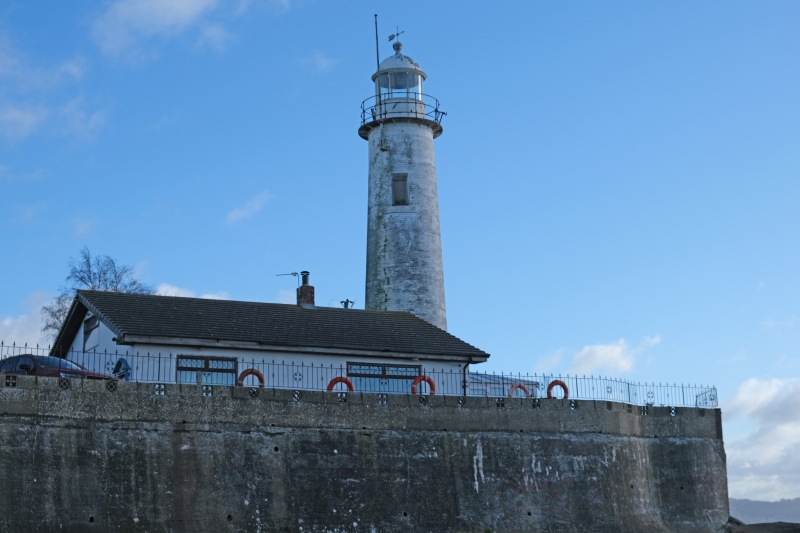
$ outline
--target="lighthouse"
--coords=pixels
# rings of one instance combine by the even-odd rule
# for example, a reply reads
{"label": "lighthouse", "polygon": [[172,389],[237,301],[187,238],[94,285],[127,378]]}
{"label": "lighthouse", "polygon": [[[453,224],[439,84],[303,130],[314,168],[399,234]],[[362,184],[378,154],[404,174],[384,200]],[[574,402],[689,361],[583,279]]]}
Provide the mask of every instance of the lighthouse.
{"label": "lighthouse", "polygon": [[397,40],[393,46],[395,53],[380,63],[377,71],[372,77],[376,94],[363,102],[359,135],[368,142],[369,149],[367,263],[365,309],[373,310],[409,311],[443,330],[447,329],[434,142],[443,132],[441,121],[444,113],[440,111],[438,100],[423,93],[423,86],[427,76],[415,61],[402,53],[402,44]]}

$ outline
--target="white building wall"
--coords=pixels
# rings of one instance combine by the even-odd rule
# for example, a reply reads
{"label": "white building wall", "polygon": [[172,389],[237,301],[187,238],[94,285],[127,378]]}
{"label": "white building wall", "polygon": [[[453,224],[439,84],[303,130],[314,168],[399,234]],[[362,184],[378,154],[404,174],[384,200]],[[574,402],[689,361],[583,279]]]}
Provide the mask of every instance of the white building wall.
{"label": "white building wall", "polygon": [[[432,129],[421,121],[410,120],[406,122],[386,122],[369,133],[369,176],[366,309],[375,310],[408,311],[442,329],[447,330],[441,242],[433,135]],[[392,180],[394,174],[407,174],[408,206],[392,206]]]}
{"label": "white building wall", "polygon": [[[348,376],[347,363],[354,363],[380,365],[419,366],[422,374],[434,380],[437,393],[443,394],[458,394],[462,389],[464,365],[399,358],[370,357],[288,352],[275,352],[209,347],[196,347],[152,344],[131,346],[119,345],[113,341],[114,334],[102,321],[99,326],[100,341],[97,347],[88,351],[83,350],[84,333],[82,324],[73,342],[67,359],[90,370],[109,373],[127,370],[122,380],[158,383],[177,383],[177,360],[182,356],[236,359],[236,378],[247,368],[255,368],[264,375],[266,387],[320,390],[325,390],[333,377]],[[350,378],[357,391],[372,392],[410,392],[409,380],[388,379],[382,384],[378,378]],[[244,385],[254,387],[259,385],[259,380],[252,375],[245,379]],[[428,385],[423,383],[418,386],[418,393],[428,393]],[[345,390],[347,386],[340,384],[335,390]]]}

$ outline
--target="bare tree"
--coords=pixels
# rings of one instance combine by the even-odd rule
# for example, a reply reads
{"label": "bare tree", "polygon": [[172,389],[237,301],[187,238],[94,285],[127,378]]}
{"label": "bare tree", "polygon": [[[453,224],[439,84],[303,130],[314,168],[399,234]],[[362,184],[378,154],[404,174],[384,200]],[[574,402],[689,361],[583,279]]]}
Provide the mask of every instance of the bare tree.
{"label": "bare tree", "polygon": [[80,258],[77,262],[70,257],[68,264],[69,273],[66,279],[68,286],[62,286],[56,299],[50,304],[42,307],[42,332],[52,337],[56,336],[65,320],[76,292],[82,289],[141,294],[154,294],[154,288],[141,282],[133,277],[133,268],[129,266],[118,265],[114,259],[106,255],[92,257],[89,249],[85,247],[80,250]]}

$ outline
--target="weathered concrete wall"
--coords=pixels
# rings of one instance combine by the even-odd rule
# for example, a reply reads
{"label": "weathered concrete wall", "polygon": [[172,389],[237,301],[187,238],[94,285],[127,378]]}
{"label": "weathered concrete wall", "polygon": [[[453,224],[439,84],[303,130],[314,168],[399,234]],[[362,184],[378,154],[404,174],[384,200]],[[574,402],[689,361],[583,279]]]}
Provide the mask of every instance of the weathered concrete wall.
{"label": "weathered concrete wall", "polygon": [[[433,131],[424,121],[408,119],[404,120],[387,121],[369,133],[369,180],[366,297],[365,308],[375,310],[408,311],[446,331],[446,312]],[[392,180],[394,174],[407,174],[408,205],[392,206]]]}
{"label": "weathered concrete wall", "polygon": [[4,387],[4,376],[0,378],[0,531],[299,532],[487,532],[557,531],[608,532],[714,532],[724,525],[728,518],[726,472],[719,410],[711,410],[652,408],[643,416],[640,408],[615,403],[579,401],[574,409],[565,401],[506,399],[500,408],[494,399],[430,397],[425,405],[416,397],[349,394],[343,404],[336,393],[301,392],[297,401],[292,391],[261,389],[254,399],[246,388],[214,388],[212,397],[204,397],[198,386],[166,385],[163,397],[155,394],[154,385],[120,383],[116,392],[107,391],[103,382],[72,381],[70,390],[61,390],[56,379],[17,378],[16,387]]}

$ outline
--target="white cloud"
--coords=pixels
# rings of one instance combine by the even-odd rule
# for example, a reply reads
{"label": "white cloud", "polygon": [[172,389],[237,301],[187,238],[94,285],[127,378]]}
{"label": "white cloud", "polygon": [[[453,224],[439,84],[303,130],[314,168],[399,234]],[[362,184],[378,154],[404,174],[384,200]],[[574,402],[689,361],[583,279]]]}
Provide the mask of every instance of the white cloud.
{"label": "white cloud", "polygon": [[11,140],[21,140],[33,133],[43,122],[49,113],[45,107],[40,105],[10,104],[0,105],[0,134]]}
{"label": "white cloud", "polygon": [[283,10],[288,10],[291,6],[291,0],[271,0],[272,5],[273,5]]}
{"label": "white cloud", "polygon": [[773,501],[782,498],[792,498],[800,496],[800,379],[765,379],[752,378],[741,384],[733,400],[723,403],[723,414],[726,424],[741,418],[755,426],[754,430],[738,438],[726,439],[729,490],[731,497]]}
{"label": "white cloud", "polygon": [[0,89],[0,136],[13,141],[19,141],[33,134],[47,125],[57,132],[70,134],[79,133],[84,136],[94,135],[103,125],[106,116],[101,112],[85,112],[81,97],[74,98],[63,104],[63,96],[56,96],[66,83],[79,81],[83,77],[86,70],[85,61],[79,56],[52,66],[43,68],[32,66],[23,53],[13,47],[7,35],[0,33]]}
{"label": "white cloud", "polygon": [[627,372],[633,368],[637,355],[643,351],[660,343],[660,338],[657,334],[654,338],[646,337],[637,347],[631,347],[624,338],[609,344],[598,344],[586,346],[574,356],[571,366],[568,372],[578,374],[591,374],[597,371],[620,372]]}
{"label": "white cloud", "polygon": [[[197,297],[195,291],[191,289],[183,288],[174,285],[163,283],[156,288],[156,294],[164,296],[195,297]],[[206,293],[199,296],[199,298],[208,299],[226,300],[230,299],[230,293],[223,291],[215,293]]]}
{"label": "white cloud", "polygon": [[322,73],[330,71],[339,62],[337,59],[329,58],[320,52],[316,51],[310,56],[303,59],[303,63],[311,65],[317,72]]}
{"label": "white cloud", "polygon": [[94,224],[92,220],[81,219],[77,219],[73,221],[74,227],[74,237],[82,237],[90,233],[93,228]]}
{"label": "white cloud", "polygon": [[772,319],[772,318],[762,321],[762,328],[770,330],[775,330],[793,328],[800,322],[800,317],[795,315],[791,315],[780,319]]}
{"label": "white cloud", "polygon": [[50,302],[49,295],[44,291],[38,291],[25,300],[22,306],[25,312],[16,316],[0,316],[0,340],[6,345],[16,343],[17,346],[24,346],[27,342],[27,346],[47,346],[47,338],[41,331],[41,308]]}
{"label": "white cloud", "polygon": [[219,51],[224,50],[235,39],[232,33],[212,19],[239,17],[245,14],[253,4],[273,6],[275,12],[285,12],[290,8],[291,0],[113,0],[94,20],[92,36],[103,52],[112,56],[126,56],[133,59],[141,59],[153,53],[148,48],[154,41],[170,39],[188,32],[194,32],[198,35],[197,43],[202,46],[209,46]]}
{"label": "white cloud", "polygon": [[233,39],[233,35],[220,25],[209,25],[202,29],[198,44],[201,46],[208,46],[218,51],[224,51]]}
{"label": "white cloud", "polygon": [[7,34],[0,34],[0,77],[5,78],[7,83],[11,83],[13,89],[19,92],[25,92],[48,89],[65,81],[79,81],[86,72],[85,60],[78,56],[51,67],[39,68],[31,66],[23,53],[14,47]]}
{"label": "white cloud", "polygon": [[56,72],[60,75],[65,75],[79,81],[83,76],[85,72],[85,63],[82,58],[76,58],[76,59],[65,61],[59,66]]}
{"label": "white cloud", "polygon": [[272,196],[266,191],[265,191],[255,196],[242,207],[238,207],[229,212],[226,217],[226,223],[230,225],[234,224],[245,218],[250,217],[261,209],[265,203]]}
{"label": "white cloud", "polygon": [[0,103],[0,135],[10,140],[16,141],[24,139],[37,131],[50,120],[50,129],[62,134],[71,136],[76,135],[82,139],[92,140],[105,124],[106,114],[102,111],[86,111],[82,97],[77,97],[57,107],[48,104],[6,103]]}
{"label": "white cloud", "polygon": [[226,291],[221,291],[216,293],[207,293],[200,295],[200,298],[206,299],[223,300],[231,300],[230,294]]}
{"label": "white cloud", "polygon": [[276,303],[293,304],[297,303],[297,296],[295,290],[282,290],[277,293]]}
{"label": "white cloud", "polygon": [[88,139],[93,139],[105,124],[106,115],[103,111],[86,112],[82,97],[77,97],[63,105],[59,111],[59,115],[62,119],[66,133],[76,134],[81,137]]}
{"label": "white cloud", "polygon": [[166,283],[161,283],[156,289],[156,294],[165,296],[195,297],[195,292],[189,289],[182,288]]}
{"label": "white cloud", "polygon": [[37,219],[41,213],[45,211],[49,206],[49,202],[38,202],[34,204],[15,206],[14,210],[16,214],[12,221],[19,224],[27,224]]}
{"label": "white cloud", "polygon": [[560,349],[549,354],[539,357],[539,358],[533,368],[534,373],[548,373],[554,371],[562,361],[565,349]]}
{"label": "white cloud", "polygon": [[0,181],[14,182],[15,181],[31,181],[40,179],[45,175],[44,171],[40,169],[34,170],[36,171],[21,174],[12,172],[9,166],[0,165]]}
{"label": "white cloud", "polygon": [[782,354],[777,361],[777,365],[782,368],[787,369],[791,369],[795,368],[800,367],[800,357],[794,356],[789,356]]}
{"label": "white cloud", "polygon": [[156,36],[167,37],[177,35],[201,21],[203,16],[211,11],[219,4],[219,0],[117,0],[96,20],[93,30],[93,36],[106,54],[115,55],[136,50],[140,42]]}

